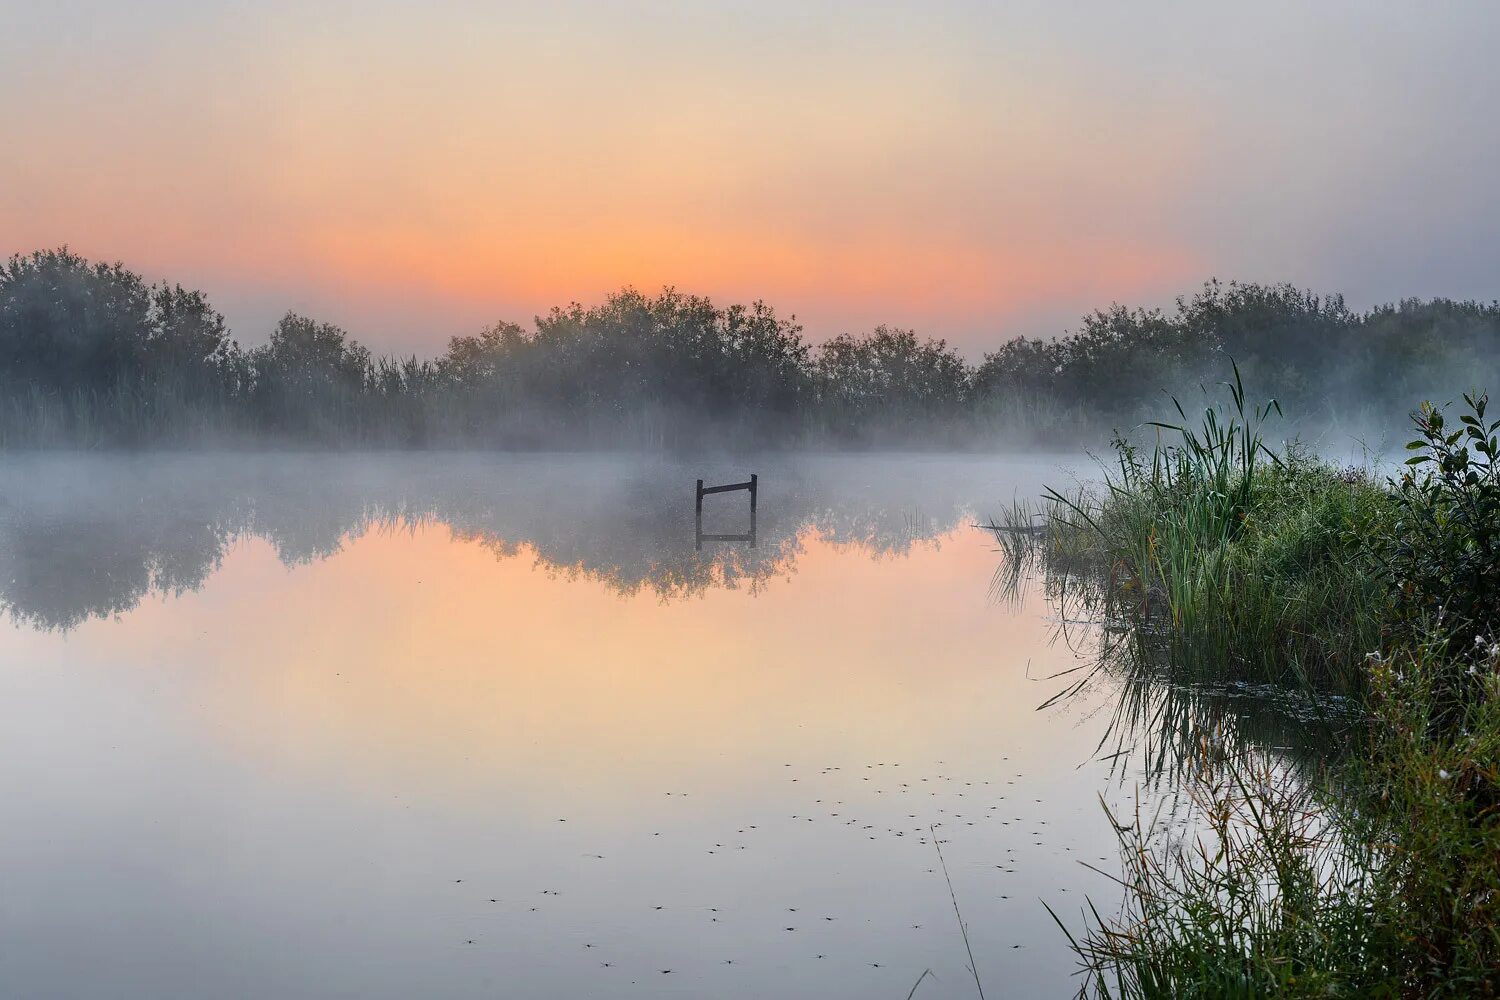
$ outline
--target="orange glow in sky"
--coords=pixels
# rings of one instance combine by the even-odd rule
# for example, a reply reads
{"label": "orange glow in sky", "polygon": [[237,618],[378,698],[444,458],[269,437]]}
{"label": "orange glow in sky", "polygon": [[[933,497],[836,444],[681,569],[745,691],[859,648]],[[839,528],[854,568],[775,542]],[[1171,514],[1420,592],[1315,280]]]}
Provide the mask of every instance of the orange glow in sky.
{"label": "orange glow in sky", "polygon": [[[1052,335],[1109,301],[1159,305],[1211,275],[1325,286],[1371,300],[1410,294],[1493,295],[1480,236],[1500,211],[1471,168],[1492,160],[1495,130],[1474,127],[1495,70],[1485,54],[1495,17],[1413,17],[1416,12],[1302,13],[1290,34],[1285,10],[1232,16],[1204,11],[1001,5],[604,4],[340,3],[243,5],[156,0],[133,6],[71,1],[12,10],[0,47],[0,119],[13,139],[0,166],[0,252],[61,245],[207,290],[243,342],[256,343],[288,307],[339,323],[377,348],[436,352],[448,337],[631,285],[650,291],[665,285],[727,301],[762,299],[804,320],[812,340],[888,322],[951,339],[972,356],[1014,334]],[[1394,136],[1440,157],[1393,155],[1385,137]],[[1423,231],[1420,254],[1402,228]]]}

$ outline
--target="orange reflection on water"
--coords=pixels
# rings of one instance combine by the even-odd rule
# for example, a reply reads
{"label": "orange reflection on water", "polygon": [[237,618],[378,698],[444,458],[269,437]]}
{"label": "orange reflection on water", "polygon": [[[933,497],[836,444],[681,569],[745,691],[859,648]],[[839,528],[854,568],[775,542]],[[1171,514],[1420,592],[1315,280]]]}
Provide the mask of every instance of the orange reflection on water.
{"label": "orange reflection on water", "polygon": [[997,558],[982,534],[968,527],[882,560],[807,530],[793,570],[758,591],[713,589],[696,598],[665,603],[650,592],[624,596],[597,580],[548,572],[528,545],[507,557],[429,526],[365,534],[332,558],[287,570],[261,541],[238,542],[211,584],[195,594],[150,600],[119,623],[89,623],[76,636],[83,643],[108,642],[115,655],[182,663],[190,685],[213,685],[214,730],[249,754],[295,768],[330,767],[375,790],[421,773],[428,782],[483,783],[503,773],[510,788],[565,784],[603,799],[658,787],[663,776],[753,782],[784,761],[938,760],[994,750],[1046,756],[1045,718],[1033,710],[1052,688],[1029,680],[1072,660],[1069,651],[1049,646],[1053,628],[1033,608],[997,608],[986,592]]}

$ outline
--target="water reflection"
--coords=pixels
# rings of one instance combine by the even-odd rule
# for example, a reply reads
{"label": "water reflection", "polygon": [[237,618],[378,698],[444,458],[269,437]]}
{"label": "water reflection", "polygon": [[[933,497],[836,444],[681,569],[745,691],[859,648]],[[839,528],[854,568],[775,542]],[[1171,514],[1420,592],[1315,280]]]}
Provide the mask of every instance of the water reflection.
{"label": "water reflection", "polygon": [[718,588],[757,588],[794,571],[804,529],[878,557],[901,552],[952,529],[991,490],[1026,488],[1056,466],[1043,459],[1010,467],[1000,480],[987,460],[935,462],[889,457],[763,461],[762,496],[747,520],[740,504],[713,504],[695,517],[692,480],[719,463],[679,464],[660,460],[556,456],[491,458],[460,455],[375,459],[305,455],[73,459],[39,456],[12,458],[0,471],[0,602],[14,619],[40,629],[72,629],[85,620],[123,614],[152,594],[178,595],[199,588],[221,566],[227,546],[240,537],[264,538],[288,567],[325,559],[371,530],[405,531],[436,524],[507,559],[527,549],[549,573],[599,580],[624,596],[646,591],[670,602]]}
{"label": "water reflection", "polygon": [[703,529],[703,519],[701,513],[695,517],[695,551],[701,552],[705,542],[716,543],[746,543],[752,548],[756,547],[757,541],[757,516],[753,507],[749,516],[748,530],[740,533],[721,533],[715,534],[705,533]]}
{"label": "water reflection", "polygon": [[[567,458],[505,459],[411,456],[363,462],[310,457],[253,459],[24,460],[3,476],[7,600],[22,624],[0,631],[0,788],[8,847],[0,856],[0,978],[17,996],[150,996],[901,996],[930,968],[918,997],[965,996],[967,958],[929,834],[938,828],[985,982],[1017,996],[1066,994],[1072,962],[1039,897],[1065,913],[1111,885],[1080,866],[1114,857],[1097,796],[1115,794],[1107,767],[1090,759],[1104,718],[1082,700],[1043,714],[1034,710],[1073,655],[1053,642],[1042,602],[996,608],[985,592],[995,556],[967,513],[1058,475],[1049,463],[871,458],[762,463],[757,543],[696,544],[693,480],[728,481],[744,470]],[[705,506],[705,533],[736,533],[746,510]]]}
{"label": "water reflection", "polygon": [[1073,652],[1077,661],[1057,677],[1059,687],[1045,705],[1061,704],[1096,687],[1108,690],[1108,721],[1095,752],[1103,759],[1127,767],[1153,789],[1174,789],[1202,765],[1207,745],[1221,762],[1271,756],[1278,766],[1306,780],[1344,757],[1362,731],[1363,715],[1356,700],[1334,695],[1309,695],[1268,684],[1187,682],[1173,675],[1170,630],[1162,623],[1138,620],[1132,609],[1121,604],[1112,580],[1092,560],[1049,548],[1027,529],[991,525],[1000,557],[989,588],[997,602],[1020,608],[1030,597],[1046,602],[1057,642]]}

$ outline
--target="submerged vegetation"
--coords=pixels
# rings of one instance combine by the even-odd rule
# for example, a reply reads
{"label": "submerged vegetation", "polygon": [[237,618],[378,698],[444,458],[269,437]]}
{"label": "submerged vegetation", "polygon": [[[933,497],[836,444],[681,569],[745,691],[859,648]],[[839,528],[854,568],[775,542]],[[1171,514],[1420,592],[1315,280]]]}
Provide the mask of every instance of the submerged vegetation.
{"label": "submerged vegetation", "polygon": [[1148,818],[1112,819],[1121,833],[1126,901],[1117,915],[1090,908],[1073,942],[1086,976],[1082,995],[1105,997],[1491,997],[1500,995],[1500,457],[1486,396],[1468,395],[1456,429],[1434,405],[1420,408],[1413,457],[1397,479],[1331,465],[1292,448],[1272,449],[1263,430],[1279,406],[1249,407],[1237,368],[1226,407],[1209,407],[1200,424],[1161,423],[1149,454],[1121,438],[1102,487],[1070,495],[1050,494],[1036,526],[1021,509],[996,528],[1014,566],[1041,559],[1055,596],[1081,604],[1107,635],[1101,669],[1125,672],[1127,693],[1151,685],[1178,692],[1234,683],[1266,685],[1317,706],[1333,695],[1348,695],[1361,710],[1317,768],[1292,767],[1278,742],[1255,749],[1211,721],[1177,735],[1201,824],[1191,843]]}
{"label": "submerged vegetation", "polygon": [[530,328],[503,321],[471,336],[454,337],[437,358],[378,357],[336,325],[289,313],[255,346],[240,346],[203,292],[147,281],[121,264],[93,264],[64,248],[14,256],[0,264],[0,447],[115,447],[263,442],[293,445],[684,448],[708,445],[1073,445],[1140,418],[1157,406],[1158,387],[1186,384],[1223,369],[1227,356],[1311,423],[1379,429],[1394,416],[1366,402],[1434,394],[1460,371],[1475,379],[1500,374],[1500,303],[1408,300],[1357,314],[1337,296],[1321,297],[1288,285],[1208,284],[1167,312],[1115,306],[1086,316],[1077,330],[1055,339],[1011,339],[972,365],[947,343],[888,326],[811,345],[799,324],[763,303],[724,306],[668,288],[655,297],[627,289],[594,306],[570,305],[537,317]]}

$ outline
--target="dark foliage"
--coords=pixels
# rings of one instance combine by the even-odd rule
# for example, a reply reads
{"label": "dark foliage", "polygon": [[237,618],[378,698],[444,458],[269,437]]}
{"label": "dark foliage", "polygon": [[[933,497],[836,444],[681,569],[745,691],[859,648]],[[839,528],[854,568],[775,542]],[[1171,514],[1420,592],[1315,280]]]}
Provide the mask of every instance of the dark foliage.
{"label": "dark foliage", "polygon": [[376,357],[338,327],[288,313],[261,346],[242,350],[201,292],[146,281],[120,264],[93,264],[64,248],[15,256],[0,265],[0,446],[105,446],[252,441],[390,446],[573,447],[695,447],[725,445],[1076,445],[1141,421],[1161,404],[1161,393],[1218,377],[1234,359],[1248,378],[1313,423],[1394,427],[1396,419],[1375,401],[1437,395],[1456,379],[1482,383],[1500,372],[1500,304],[1407,300],[1363,314],[1290,285],[1209,284],[1169,312],[1115,306],[1086,316],[1079,330],[1053,339],[1014,338],[973,367],[946,343],[887,326],[810,345],[795,318],[782,318],[767,304],[723,306],[667,288],[654,297],[627,288],[597,306],[556,308],[528,328],[508,321],[452,341],[437,359]]}
{"label": "dark foliage", "polygon": [[1426,402],[1413,417],[1420,434],[1407,448],[1418,453],[1408,460],[1408,470],[1392,487],[1399,513],[1391,531],[1378,539],[1392,596],[1393,628],[1401,641],[1439,643],[1451,652],[1434,694],[1443,706],[1470,701],[1489,671],[1474,666],[1493,661],[1493,647],[1500,635],[1500,539],[1500,420],[1487,420],[1488,396],[1481,394],[1464,396],[1467,411],[1459,416],[1459,426],[1450,428],[1441,409]]}

